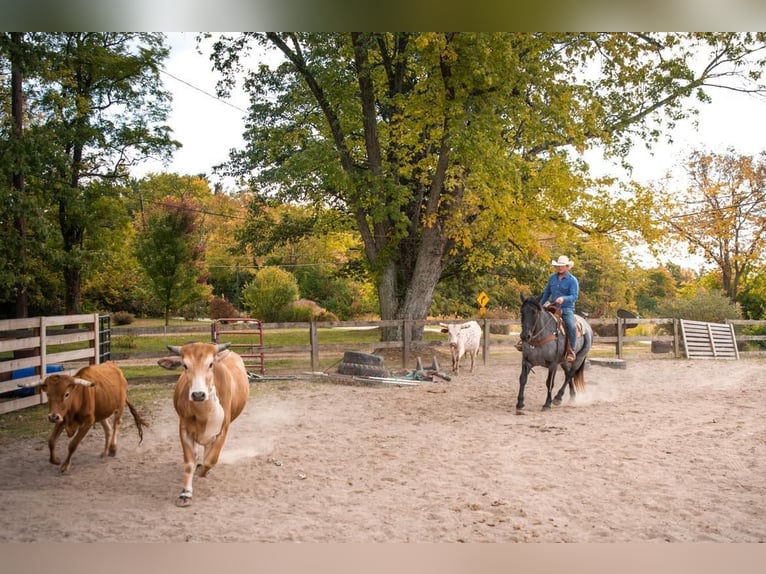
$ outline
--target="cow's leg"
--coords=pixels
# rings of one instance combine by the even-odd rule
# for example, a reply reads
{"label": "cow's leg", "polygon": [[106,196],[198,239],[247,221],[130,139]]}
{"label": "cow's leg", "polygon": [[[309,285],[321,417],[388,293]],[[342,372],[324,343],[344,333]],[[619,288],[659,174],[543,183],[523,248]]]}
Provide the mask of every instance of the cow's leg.
{"label": "cow's leg", "polygon": [[557,364],[554,364],[548,368],[548,374],[546,380],[546,389],[547,391],[546,400],[541,410],[550,410],[552,402],[552,393],[554,386],[556,372],[557,368]]}
{"label": "cow's leg", "polygon": [[109,449],[108,453],[111,457],[116,455],[118,434],[120,428],[125,405],[123,404],[114,413],[112,429],[111,441],[109,445]]}
{"label": "cow's leg", "polygon": [[459,372],[459,358],[457,354],[455,349],[454,348],[451,350],[452,364],[452,372],[456,374],[460,373]]}
{"label": "cow's leg", "polygon": [[113,431],[112,427],[109,422],[108,417],[100,421],[104,433],[104,437],[105,443],[104,450],[101,455],[101,457],[105,457],[110,453],[109,449],[111,438]]}
{"label": "cow's leg", "polygon": [[216,465],[227,435],[229,422],[225,421],[223,425],[220,433],[215,439],[205,446],[203,458],[203,462],[199,469],[198,473],[200,477],[206,476],[210,469]]}
{"label": "cow's leg", "polygon": [[49,459],[50,463],[57,465],[61,464],[60,463],[60,459],[55,455],[55,445],[58,438],[64,428],[65,423],[63,421],[55,423],[55,424],[49,436],[48,442],[50,454]]}
{"label": "cow's leg", "polygon": [[184,478],[182,490],[176,502],[176,506],[183,507],[191,505],[193,488],[193,480],[196,464],[195,442],[189,435],[182,422],[179,426],[179,433],[183,452],[184,462]]}
{"label": "cow's leg", "polygon": [[68,456],[60,468],[61,473],[65,473],[70,469],[71,461],[73,455],[82,439],[87,435],[94,421],[87,421],[80,425],[76,433],[69,443],[68,448]]}

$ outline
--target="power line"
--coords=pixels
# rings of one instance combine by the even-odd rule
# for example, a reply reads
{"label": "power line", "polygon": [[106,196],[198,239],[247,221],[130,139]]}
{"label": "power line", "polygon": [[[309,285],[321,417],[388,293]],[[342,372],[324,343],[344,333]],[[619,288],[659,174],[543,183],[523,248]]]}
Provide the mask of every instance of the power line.
{"label": "power line", "polygon": [[196,86],[191,83],[176,76],[172,74],[163,68],[159,68],[162,73],[179,82],[215,100],[231,107],[237,110],[246,114],[248,113],[246,110],[238,106],[215,95],[210,93],[203,89]]}

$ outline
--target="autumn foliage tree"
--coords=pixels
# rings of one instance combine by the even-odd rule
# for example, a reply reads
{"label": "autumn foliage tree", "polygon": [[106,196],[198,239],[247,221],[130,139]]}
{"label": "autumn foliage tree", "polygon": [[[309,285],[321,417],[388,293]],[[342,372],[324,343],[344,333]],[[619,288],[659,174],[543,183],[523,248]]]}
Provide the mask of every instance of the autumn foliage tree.
{"label": "autumn foliage tree", "polygon": [[672,182],[658,192],[663,201],[656,204],[665,208],[656,215],[666,224],[671,238],[685,242],[692,253],[702,255],[706,261],[714,264],[720,273],[722,290],[733,303],[737,301],[743,283],[751,273],[761,268],[766,249],[766,152],[755,157],[739,154],[731,150],[726,153],[714,153],[694,152],[686,162],[687,187],[681,188]]}

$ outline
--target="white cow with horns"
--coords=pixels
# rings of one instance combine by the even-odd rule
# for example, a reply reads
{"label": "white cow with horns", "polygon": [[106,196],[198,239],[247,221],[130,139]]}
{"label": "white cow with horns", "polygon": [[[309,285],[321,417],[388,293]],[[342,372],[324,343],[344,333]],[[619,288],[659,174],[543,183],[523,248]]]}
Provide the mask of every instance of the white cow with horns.
{"label": "white cow with horns", "polygon": [[470,372],[473,373],[475,368],[475,361],[481,346],[482,330],[479,324],[475,321],[470,321],[460,324],[450,324],[440,323],[441,333],[448,333],[452,359],[452,372],[459,375],[460,361],[464,354],[468,353],[471,363]]}

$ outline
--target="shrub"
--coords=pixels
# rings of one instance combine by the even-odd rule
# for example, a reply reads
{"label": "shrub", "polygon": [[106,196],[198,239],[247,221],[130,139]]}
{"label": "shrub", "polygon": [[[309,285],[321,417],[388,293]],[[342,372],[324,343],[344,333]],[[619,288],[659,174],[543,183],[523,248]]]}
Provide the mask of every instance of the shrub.
{"label": "shrub", "polygon": [[232,303],[224,298],[214,297],[210,300],[208,313],[210,319],[234,318],[240,315]]}
{"label": "shrub", "polygon": [[289,304],[287,307],[285,318],[286,321],[301,322],[317,321],[318,322],[327,322],[338,321],[338,317],[335,314],[324,309],[315,302],[307,299],[300,299]]}
{"label": "shrub", "polygon": [[207,314],[208,310],[208,302],[204,300],[193,302],[183,306],[179,309],[179,313],[186,321],[193,321],[200,318],[204,318]]}
{"label": "shrub", "polygon": [[128,325],[134,323],[135,317],[132,313],[125,311],[117,311],[111,315],[112,319],[116,325]]}
{"label": "shrub", "polygon": [[[486,311],[484,315],[484,318],[492,320],[493,319],[515,319],[515,314],[505,308],[494,308]],[[507,335],[512,332],[512,325],[508,324],[494,324],[490,321],[490,334],[500,334]]]}
{"label": "shrub", "polygon": [[242,294],[243,305],[249,316],[268,322],[277,322],[287,318],[290,313],[287,305],[298,299],[299,291],[297,282],[292,274],[277,267],[266,267],[258,271],[253,278],[245,287]]}
{"label": "shrub", "polygon": [[[657,307],[657,316],[671,318],[705,322],[723,323],[727,319],[739,319],[741,315],[738,304],[732,303],[721,290],[700,288],[690,297],[678,297],[667,299],[659,303]],[[663,334],[672,333],[672,323],[657,325],[657,332]]]}
{"label": "shrub", "polygon": [[135,349],[137,346],[136,336],[132,334],[116,336],[111,339],[112,341],[113,349]]}

